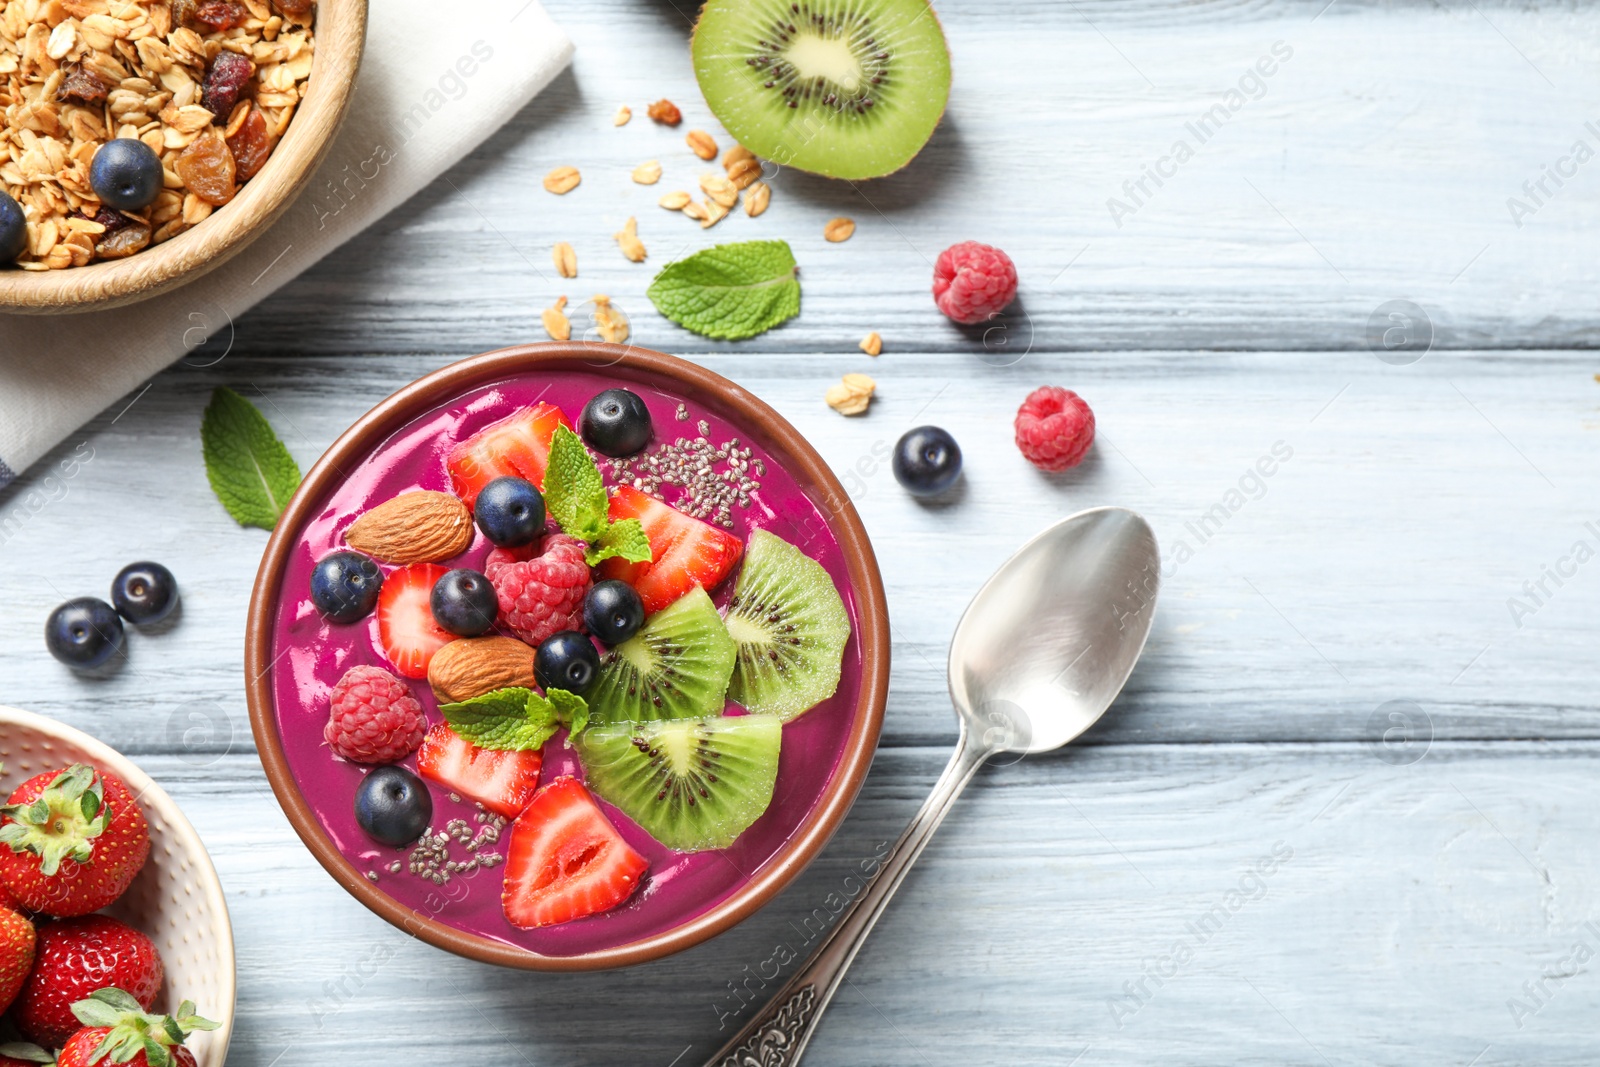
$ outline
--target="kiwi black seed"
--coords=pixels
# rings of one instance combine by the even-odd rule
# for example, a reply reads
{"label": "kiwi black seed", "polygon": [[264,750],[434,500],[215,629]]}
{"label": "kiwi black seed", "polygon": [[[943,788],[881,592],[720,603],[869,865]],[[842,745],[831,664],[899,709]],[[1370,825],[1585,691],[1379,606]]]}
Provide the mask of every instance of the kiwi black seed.
{"label": "kiwi black seed", "polygon": [[696,586],[689,593],[650,617],[633,637],[603,654],[600,672],[592,688],[585,693],[593,722],[632,722],[677,718],[696,718],[722,712],[736,649],[707,593]]}

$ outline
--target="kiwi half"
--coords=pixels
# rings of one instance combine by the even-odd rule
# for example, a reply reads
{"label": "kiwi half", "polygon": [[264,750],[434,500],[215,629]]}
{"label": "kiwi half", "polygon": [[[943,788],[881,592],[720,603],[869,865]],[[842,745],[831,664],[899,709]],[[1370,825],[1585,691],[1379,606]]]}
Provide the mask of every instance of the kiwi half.
{"label": "kiwi half", "polygon": [[588,786],[669,848],[688,852],[727,847],[766,810],[773,797],[783,726],[774,715],[744,716],[618,724],[592,727],[581,734],[577,746]]}
{"label": "kiwi half", "polygon": [[703,588],[694,587],[688,594],[648,618],[635,636],[605,653],[595,685],[585,694],[593,722],[635,722],[662,719],[697,718],[722,712],[735,656],[735,646],[713,604]]}
{"label": "kiwi half", "polygon": [[827,570],[797,548],[766,530],[753,532],[724,622],[738,649],[729,696],[752,713],[774,713],[787,722],[833,694],[840,680],[842,655],[851,630],[846,608]]}
{"label": "kiwi half", "polygon": [[950,55],[943,30],[926,0],[708,0],[696,25],[691,50],[697,81],[713,113],[738,142],[761,158],[831,177],[862,179],[893,173],[911,160],[929,139],[947,107],[951,77]]}

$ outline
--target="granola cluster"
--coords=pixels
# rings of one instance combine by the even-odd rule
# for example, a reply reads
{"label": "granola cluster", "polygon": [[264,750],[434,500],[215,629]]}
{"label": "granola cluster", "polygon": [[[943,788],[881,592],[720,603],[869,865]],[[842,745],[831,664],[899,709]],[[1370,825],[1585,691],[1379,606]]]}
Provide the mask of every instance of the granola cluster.
{"label": "granola cluster", "polygon": [[[313,62],[312,0],[0,0],[0,104],[6,121],[0,131],[0,187],[24,208],[29,242],[17,265],[31,271],[59,269],[132,255],[194,227],[235,196],[240,186],[260,171],[289,124],[303,95]],[[114,138],[138,138],[161,158],[163,187],[152,205],[136,213],[105,209],[90,184],[90,166],[100,146]]]}

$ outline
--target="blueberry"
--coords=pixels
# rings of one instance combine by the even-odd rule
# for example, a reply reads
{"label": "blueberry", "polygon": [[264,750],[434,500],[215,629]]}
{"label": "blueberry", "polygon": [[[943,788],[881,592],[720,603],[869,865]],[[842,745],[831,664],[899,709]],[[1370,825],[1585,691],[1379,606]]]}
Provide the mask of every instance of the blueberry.
{"label": "blueberry", "polygon": [[596,583],[586,595],[583,607],[584,622],[591,634],[607,645],[616,645],[626,641],[634,635],[643,623],[645,612],[641,599],[633,587],[620,580],[610,579]]}
{"label": "blueberry", "polygon": [[368,773],[358,788],[355,799],[355,815],[358,824],[366,834],[383,844],[401,846],[416,840],[430,824],[433,812],[433,803],[427,787],[419,777],[402,766],[382,766]]}
{"label": "blueberry", "polygon": [[131,564],[119,571],[112,585],[112,603],[119,614],[135,625],[153,624],[165,619],[176,608],[179,599],[177,583],[169,569],[157,563],[145,561]]}
{"label": "blueberry", "polygon": [[909,430],[899,440],[892,456],[892,468],[897,481],[914,496],[932,496],[942,493],[954,483],[961,473],[962,457],[959,445],[947,431],[935,426],[921,426]]}
{"label": "blueberry", "polygon": [[61,662],[75,668],[90,669],[101,666],[114,655],[123,644],[124,632],[122,621],[112,606],[97,598],[83,597],[68,601],[55,609],[49,617],[45,630],[47,646],[52,655]]}
{"label": "blueberry", "polygon": [[636,453],[649,442],[652,432],[651,418],[643,400],[636,394],[626,389],[614,388],[603,391],[590,400],[580,415],[579,428],[582,437],[591,447],[608,456],[620,457]]}
{"label": "blueberry", "polygon": [[540,644],[536,652],[534,664],[536,681],[544,689],[557,688],[581,694],[595,682],[599,669],[599,657],[592,643],[587,636],[576,631],[567,630],[556,633]]}
{"label": "blueberry", "polygon": [[333,622],[353,622],[371,613],[376,604],[383,580],[381,571],[372,559],[356,551],[342,550],[324,557],[314,568],[311,578],[311,598],[320,611]]}
{"label": "blueberry", "polygon": [[163,169],[159,157],[139,139],[119,138],[107,142],[96,152],[90,168],[90,184],[96,195],[107,208],[116,211],[140,211],[152,203],[163,189]]}
{"label": "blueberry", "polygon": [[491,481],[479,492],[473,506],[474,518],[479,529],[490,542],[499,547],[517,547],[532,543],[543,531],[546,515],[545,501],[539,489],[527,480],[514,476],[502,476]]}
{"label": "blueberry", "polygon": [[498,612],[498,598],[493,586],[484,574],[467,568],[458,568],[448,572],[435,583],[430,598],[431,609],[435,621],[446,630],[459,636],[471,637],[483,634],[493,626]]}
{"label": "blueberry", "polygon": [[4,191],[0,189],[0,264],[13,263],[27,247],[27,233],[25,215],[17,201]]}

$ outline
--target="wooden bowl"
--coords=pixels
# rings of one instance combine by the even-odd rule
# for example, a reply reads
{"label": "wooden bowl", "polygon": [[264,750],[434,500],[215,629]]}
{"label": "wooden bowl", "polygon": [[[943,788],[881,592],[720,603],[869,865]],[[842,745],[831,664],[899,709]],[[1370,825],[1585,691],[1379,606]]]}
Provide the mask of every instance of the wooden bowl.
{"label": "wooden bowl", "polygon": [[6,795],[31,776],[76,762],[86,762],[121,778],[135,795],[148,821],[151,844],[150,857],[125,894],[105,911],[146,934],[157,944],[165,967],[165,985],[154,1006],[157,1012],[171,1012],[184,999],[195,1001],[199,1014],[220,1024],[218,1030],[191,1034],[186,1043],[201,1067],[222,1067],[229,1044],[235,1007],[236,973],[231,923],[220,882],[202,841],[173,800],[135,764],[98,740],[52,719],[0,706],[0,790]]}
{"label": "wooden bowl", "polygon": [[0,270],[0,311],[28,314],[57,314],[99,310],[139,302],[192,281],[227,262],[265,232],[292,203],[314,175],[331,146],[345,116],[364,48],[367,20],[367,0],[318,0],[315,24],[315,56],[306,95],[267,164],[241,190],[235,198],[198,225],[172,239],[127,258],[53,271]]}
{"label": "wooden bowl", "polygon": [[[591,970],[638,964],[689,948],[741,922],[784,888],[818,854],[844,818],[869,769],[881,728],[889,680],[890,638],[886,602],[876,561],[865,531],[847,493],[822,458],[781,415],[731,381],[683,359],[631,346],[577,342],[524,345],[470,358],[425,376],[384,400],[341,435],[310,470],[276,526],[258,573],[247,622],[245,677],[252,728],[269,782],[296,832],[334,879],[369,909],[412,936],[459,955],[494,964],[544,971]],[[736,427],[742,439],[757,442],[796,482],[822,513],[837,543],[858,615],[859,685],[833,772],[787,838],[740,884],[711,907],[637,939],[571,954],[549,954],[458,928],[404,904],[372,882],[338,848],[300,789],[279,728],[273,671],[293,658],[275,661],[273,650],[283,578],[308,522],[322,516],[327,496],[400,427],[470,392],[513,377],[548,371],[598,372],[623,383],[658,384],[671,395],[692,399]],[[303,716],[308,710],[296,705],[291,713]]]}

